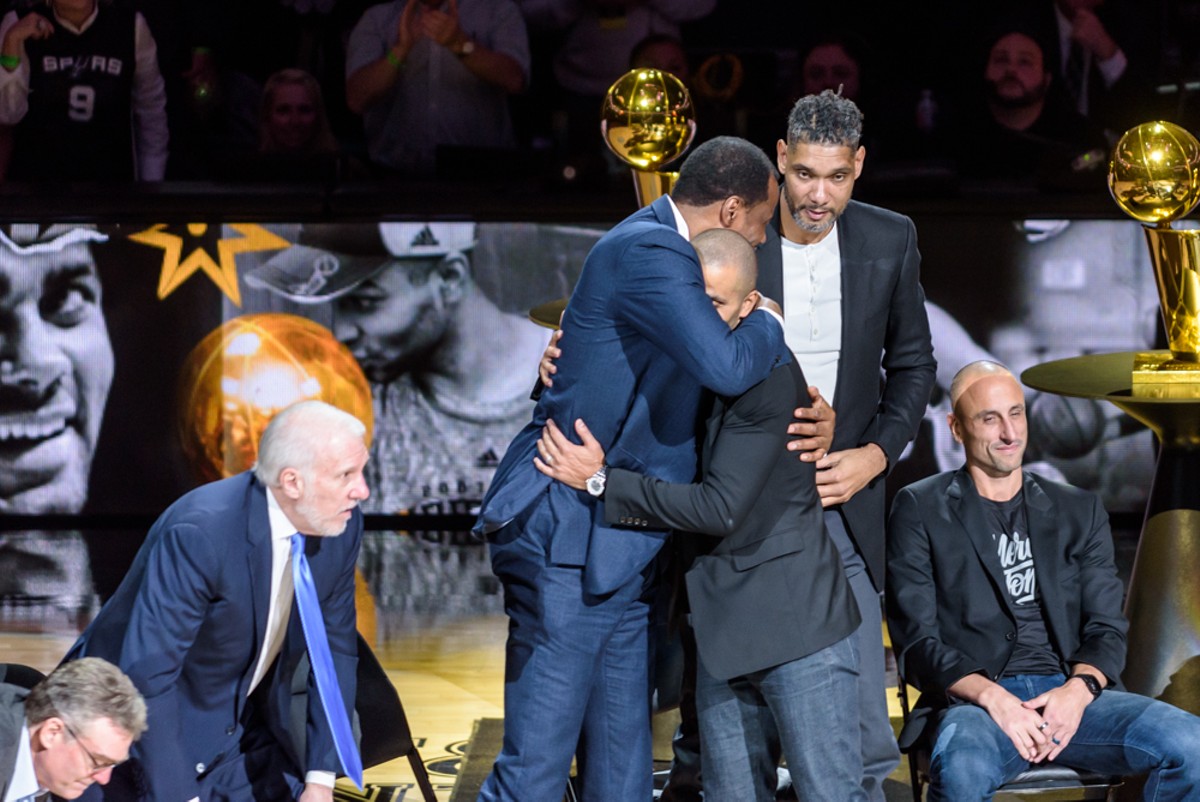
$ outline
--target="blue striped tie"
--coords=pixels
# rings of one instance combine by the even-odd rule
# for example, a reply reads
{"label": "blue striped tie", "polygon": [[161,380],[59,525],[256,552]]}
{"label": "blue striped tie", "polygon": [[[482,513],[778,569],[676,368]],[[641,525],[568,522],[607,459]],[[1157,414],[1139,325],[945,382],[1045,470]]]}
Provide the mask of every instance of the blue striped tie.
{"label": "blue striped tie", "polygon": [[322,706],[331,729],[337,753],[345,774],[359,789],[363,789],[363,769],[360,755],[354,739],[350,723],[339,688],[318,599],[310,567],[304,553],[304,536],[298,533],[291,538],[292,567],[296,599],[310,660]]}

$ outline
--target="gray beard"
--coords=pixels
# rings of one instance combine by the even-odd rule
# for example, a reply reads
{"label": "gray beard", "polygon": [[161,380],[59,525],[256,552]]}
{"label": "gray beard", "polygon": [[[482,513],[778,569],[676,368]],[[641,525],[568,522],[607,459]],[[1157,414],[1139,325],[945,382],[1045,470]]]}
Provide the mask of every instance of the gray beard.
{"label": "gray beard", "polygon": [[833,226],[841,212],[832,215],[825,223],[812,223],[805,221],[798,210],[794,209],[790,200],[785,191],[784,197],[787,209],[793,220],[804,232],[815,234],[820,234],[826,232]]}

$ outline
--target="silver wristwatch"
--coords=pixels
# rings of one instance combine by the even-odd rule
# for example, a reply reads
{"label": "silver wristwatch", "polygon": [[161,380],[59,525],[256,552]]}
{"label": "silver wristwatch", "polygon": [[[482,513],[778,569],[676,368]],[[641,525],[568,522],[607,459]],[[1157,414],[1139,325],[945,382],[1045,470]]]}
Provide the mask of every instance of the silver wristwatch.
{"label": "silver wristwatch", "polygon": [[602,498],[604,494],[606,486],[606,470],[607,466],[603,465],[586,481],[586,489],[589,494],[596,498]]}

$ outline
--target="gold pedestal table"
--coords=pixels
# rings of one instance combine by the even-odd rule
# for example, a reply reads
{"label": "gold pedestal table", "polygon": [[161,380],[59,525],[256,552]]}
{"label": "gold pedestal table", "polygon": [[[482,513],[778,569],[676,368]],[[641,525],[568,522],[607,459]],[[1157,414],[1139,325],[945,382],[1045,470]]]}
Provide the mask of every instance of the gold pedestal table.
{"label": "gold pedestal table", "polygon": [[[1108,401],[1151,429],[1159,440],[1160,450],[1128,590],[1124,613],[1130,622],[1127,663],[1121,679],[1128,690],[1164,700],[1195,713],[1200,713],[1200,383],[1195,385],[1195,397],[1150,397],[1133,391],[1132,372],[1136,351],[1083,356],[1044,363],[1025,370],[1020,377],[1028,387],[1055,394]],[[1165,395],[1188,395],[1191,386],[1173,385]],[[1148,352],[1166,359],[1170,352]]]}

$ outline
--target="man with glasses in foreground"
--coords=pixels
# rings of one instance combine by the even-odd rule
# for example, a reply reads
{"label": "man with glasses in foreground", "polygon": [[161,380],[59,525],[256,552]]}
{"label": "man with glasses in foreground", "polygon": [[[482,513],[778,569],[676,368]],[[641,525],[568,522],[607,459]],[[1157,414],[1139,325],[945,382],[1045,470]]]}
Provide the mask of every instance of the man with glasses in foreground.
{"label": "man with glasses in foreground", "polygon": [[18,684],[0,681],[0,802],[24,802],[49,792],[62,799],[75,799],[94,783],[107,784],[115,767],[128,759],[130,746],[146,729],[146,705],[130,679],[111,663],[99,658],[86,658],[62,665],[30,690]]}

